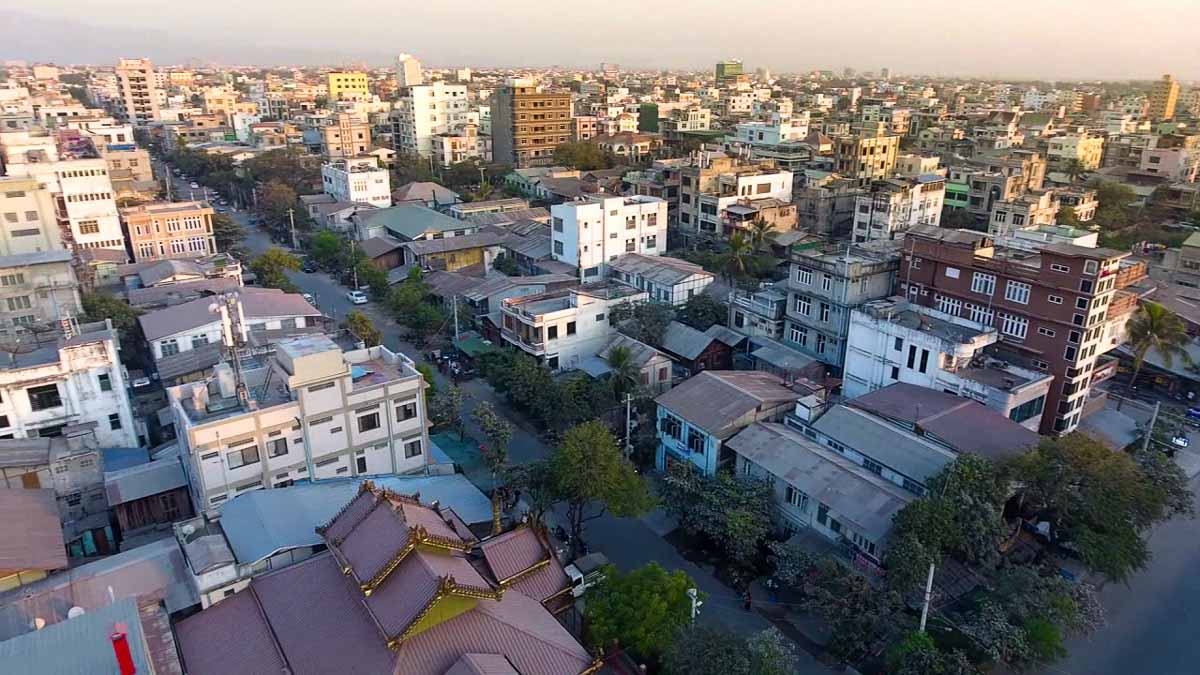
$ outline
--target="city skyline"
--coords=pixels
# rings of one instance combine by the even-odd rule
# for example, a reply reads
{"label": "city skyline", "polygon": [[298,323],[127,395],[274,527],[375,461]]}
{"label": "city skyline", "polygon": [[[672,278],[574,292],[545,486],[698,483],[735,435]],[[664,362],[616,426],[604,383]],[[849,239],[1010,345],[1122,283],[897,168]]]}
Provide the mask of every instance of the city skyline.
{"label": "city skyline", "polygon": [[[372,66],[390,66],[396,52],[416,53],[429,66],[596,68],[604,60],[632,69],[704,70],[721,58],[742,58],[750,71],[761,66],[780,73],[849,67],[859,70],[955,77],[1075,80],[1148,80],[1170,71],[1183,81],[1200,79],[1200,58],[1187,30],[1200,22],[1200,5],[1172,0],[1152,0],[1139,7],[1138,21],[1129,22],[1125,4],[1068,2],[1046,7],[1020,0],[1000,17],[973,8],[931,17],[913,2],[887,5],[887,21],[877,21],[885,6],[872,0],[821,8],[820,24],[848,26],[843,30],[796,30],[812,23],[812,15],[774,7],[751,8],[745,24],[728,21],[728,8],[711,2],[694,3],[685,15],[669,7],[643,7],[623,2],[606,14],[565,22],[560,14],[535,11],[544,3],[524,3],[528,11],[497,12],[486,8],[472,12],[472,21],[462,22],[461,8],[438,2],[424,4],[420,17],[404,17],[402,8],[373,7],[360,0],[345,2],[341,13],[376,17],[346,35],[331,30],[301,3],[289,3],[287,13],[274,0],[241,9],[241,20],[221,27],[222,40],[191,38],[172,30],[197,19],[181,7],[147,15],[129,0],[115,0],[112,13],[80,19],[76,1],[47,0],[34,13],[0,12],[0,57],[64,63],[109,63],[121,56],[146,56],[162,63],[213,62],[229,65],[333,65],[364,62]],[[619,36],[630,28],[628,17],[637,17],[640,25],[654,26],[653,40],[630,40]],[[1038,22],[1022,21],[1024,5],[1037,9]],[[732,28],[754,29],[757,38],[749,42]],[[455,25],[453,41],[436,28]],[[83,38],[99,30],[107,36],[102,42]]]}

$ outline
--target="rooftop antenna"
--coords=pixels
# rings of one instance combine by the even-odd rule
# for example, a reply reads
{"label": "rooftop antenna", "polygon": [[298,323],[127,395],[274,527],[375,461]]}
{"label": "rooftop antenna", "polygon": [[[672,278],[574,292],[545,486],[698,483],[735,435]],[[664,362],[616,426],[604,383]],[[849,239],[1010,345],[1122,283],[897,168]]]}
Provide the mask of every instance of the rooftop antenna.
{"label": "rooftop antenna", "polygon": [[248,341],[247,327],[244,322],[244,309],[239,294],[229,293],[216,296],[216,300],[208,306],[210,312],[219,314],[221,319],[223,344],[228,352],[235,379],[238,400],[244,406],[248,405],[249,397],[240,360],[240,353]]}

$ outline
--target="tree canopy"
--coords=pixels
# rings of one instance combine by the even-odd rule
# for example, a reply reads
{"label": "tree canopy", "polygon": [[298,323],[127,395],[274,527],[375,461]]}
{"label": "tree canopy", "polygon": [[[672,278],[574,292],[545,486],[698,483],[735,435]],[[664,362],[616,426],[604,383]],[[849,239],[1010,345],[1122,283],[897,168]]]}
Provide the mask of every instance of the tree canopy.
{"label": "tree canopy", "polygon": [[611,168],[613,163],[610,157],[597,144],[580,141],[582,142],[571,142],[558,145],[554,151],[554,160],[556,164],[567,166],[583,171]]}
{"label": "tree canopy", "polygon": [[746,638],[727,628],[704,625],[693,625],[681,631],[662,655],[663,668],[666,675],[791,675],[796,672],[797,661],[794,646],[773,626]]}
{"label": "tree canopy", "polygon": [[254,259],[250,264],[250,268],[257,276],[259,284],[264,287],[277,288],[292,293],[297,292],[297,288],[286,275],[286,271],[297,271],[301,269],[301,261],[295,256],[281,249],[272,247]]}
{"label": "tree canopy", "polygon": [[368,347],[379,345],[383,340],[383,334],[374,324],[373,320],[366,314],[358,310],[351,310],[347,314],[343,323],[344,327],[361,340]]}
{"label": "tree canopy", "polygon": [[625,574],[619,574],[614,567],[608,566],[604,580],[588,591],[585,613],[588,623],[588,638],[592,648],[607,649],[615,644],[633,651],[644,658],[654,658],[690,620],[691,604],[687,591],[696,585],[682,569],[668,572],[657,563],[653,562]]}
{"label": "tree canopy", "polygon": [[758,548],[772,531],[775,503],[773,490],[769,482],[747,476],[721,472],[711,476],[704,475],[688,463],[678,462],[673,465],[660,485],[660,500],[665,511],[677,519],[681,527],[692,534],[702,534],[721,547],[736,562],[747,566],[758,552]]}
{"label": "tree canopy", "polygon": [[690,298],[686,302],[677,312],[676,319],[684,324],[701,331],[705,331],[712,326],[717,324],[724,325],[728,319],[729,306],[706,293],[699,293]]}

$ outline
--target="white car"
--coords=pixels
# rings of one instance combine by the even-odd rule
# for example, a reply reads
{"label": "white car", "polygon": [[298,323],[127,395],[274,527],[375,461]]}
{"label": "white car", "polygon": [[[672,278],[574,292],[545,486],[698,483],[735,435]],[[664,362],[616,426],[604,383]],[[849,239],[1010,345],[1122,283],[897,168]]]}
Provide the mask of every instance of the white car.
{"label": "white car", "polygon": [[351,290],[346,293],[346,297],[352,304],[359,305],[368,303],[368,298],[364,292],[357,290]]}
{"label": "white car", "polygon": [[189,187],[193,189],[198,189],[200,188],[199,184],[195,182],[191,182]]}

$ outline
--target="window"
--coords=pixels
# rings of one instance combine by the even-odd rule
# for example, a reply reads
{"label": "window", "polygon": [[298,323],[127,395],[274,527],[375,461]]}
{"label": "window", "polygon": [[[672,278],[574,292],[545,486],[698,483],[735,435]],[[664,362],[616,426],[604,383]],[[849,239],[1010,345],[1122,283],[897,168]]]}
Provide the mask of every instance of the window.
{"label": "window", "polygon": [[112,391],[112,384],[110,375],[107,373],[102,373],[98,375],[99,386],[101,391]]}
{"label": "window", "polygon": [[803,347],[807,345],[808,330],[802,327],[792,326],[789,335],[791,341]]}
{"label": "window", "polygon": [[177,341],[174,337],[160,342],[160,349],[162,357],[164,358],[175,355],[179,353],[179,349]]}
{"label": "window", "polygon": [[831,291],[833,277],[828,274],[822,274],[822,291]]}
{"label": "window", "polygon": [[869,458],[864,457],[863,465],[867,470],[881,476],[883,468],[881,464]]}
{"label": "window", "polygon": [[83,220],[78,223],[79,230],[81,234],[99,234],[99,228],[98,221],[94,220]]}
{"label": "window", "polygon": [[1080,282],[1080,291],[1084,293],[1091,293],[1093,290],[1094,284],[1093,280],[1083,279]]}
{"label": "window", "polygon": [[1006,285],[1005,294],[1006,301],[1007,300],[1021,304],[1028,304],[1031,286],[1027,283],[1009,280]]}
{"label": "window", "polygon": [[114,413],[107,416],[110,426],[110,430],[118,430],[122,428],[122,424],[119,413]]}
{"label": "window", "polygon": [[830,306],[826,303],[822,302],[820,305],[820,321],[825,322],[829,322],[830,312]]}
{"label": "window", "polygon": [[547,327],[547,340],[553,340],[558,338],[558,328],[556,324],[551,326]]}
{"label": "window", "polygon": [[977,272],[973,276],[971,288],[972,292],[990,296],[994,293],[996,277],[994,275]]}
{"label": "window", "polygon": [[1051,270],[1061,273],[1070,273],[1070,267],[1068,266],[1056,263],[1052,263],[1050,266]]}
{"label": "window", "polygon": [[816,347],[816,352],[819,354],[824,354],[826,349],[826,337],[822,334],[818,334],[817,338]]}
{"label": "window", "polygon": [[421,438],[404,443],[404,448],[405,458],[409,459],[417,457],[422,454],[422,445]]}
{"label": "window", "polygon": [[1064,353],[1064,359],[1071,362],[1075,361],[1077,354],[1077,348],[1074,346],[1066,346]]}
{"label": "window", "polygon": [[395,408],[397,421],[401,422],[413,419],[417,416],[417,403],[415,399],[414,400],[399,404]]}
{"label": "window", "polygon": [[982,305],[967,304],[970,319],[975,322],[987,325],[991,325],[993,321],[994,315],[994,311]]}
{"label": "window", "polygon": [[960,316],[963,304],[961,300],[942,295],[937,295],[937,306],[938,310],[943,312],[952,316]]}
{"label": "window", "polygon": [[810,315],[811,305],[810,299],[805,296],[798,295],[794,297],[794,311],[798,314],[806,316]]}
{"label": "window", "polygon": [[[806,511],[808,500],[808,496],[803,492],[791,486],[787,486],[785,496],[788,503],[802,511]],[[748,461],[746,466],[749,467]]]}
{"label": "window", "polygon": [[1087,260],[1084,264],[1084,274],[1094,275],[1098,272],[1098,262],[1094,260]]}
{"label": "window", "polygon": [[1061,296],[1053,295],[1048,295],[1047,300],[1052,304],[1059,304],[1059,305],[1063,304],[1063,299]]}
{"label": "window", "polygon": [[258,444],[252,443],[226,453],[227,462],[230,469],[235,469],[259,462]]}
{"label": "window", "polygon": [[922,349],[919,367],[919,372],[926,373],[928,363],[929,351],[926,349]]}
{"label": "window", "polygon": [[1055,337],[1056,333],[1054,330],[1047,328],[1043,327],[1039,327],[1037,330],[1040,335],[1047,337]]}
{"label": "window", "polygon": [[1019,339],[1025,339],[1028,327],[1028,319],[1014,315],[1002,314],[1001,333]]}
{"label": "window", "polygon": [[576,334],[576,322],[572,321],[567,323],[566,328],[566,335],[570,336]]}
{"label": "window", "polygon": [[355,457],[356,469],[356,473],[361,474],[365,474],[367,471],[367,464],[365,455],[360,455]]}
{"label": "window", "polygon": [[8,309],[10,311],[17,311],[31,308],[31,301],[29,296],[18,296],[14,297],[6,298]]}
{"label": "window", "polygon": [[286,455],[288,451],[287,438],[278,438],[280,439],[269,440],[267,443],[268,456],[273,458]]}
{"label": "window", "polygon": [[693,427],[688,427],[687,448],[693,453],[702,454],[705,452],[706,436]]}
{"label": "window", "polygon": [[1044,406],[1045,395],[1026,402],[1010,410],[1009,417],[1014,422],[1021,423],[1034,417],[1041,414]]}
{"label": "window", "polygon": [[62,405],[60,394],[56,384],[50,384],[30,388],[26,390],[33,411],[39,411],[58,407]]}
{"label": "window", "polygon": [[894,380],[898,380],[900,372],[899,371],[899,367],[895,366],[891,366],[890,375],[890,379]]}
{"label": "window", "polygon": [[796,272],[796,279],[797,283],[805,285],[811,285],[812,281],[812,274],[811,270],[797,267]]}
{"label": "window", "polygon": [[329,389],[335,386],[335,382],[330,382],[321,384],[308,387],[308,392],[313,393],[324,390]]}
{"label": "window", "polygon": [[192,349],[196,349],[209,343],[209,337],[207,334],[201,335],[193,336],[192,341]]}

